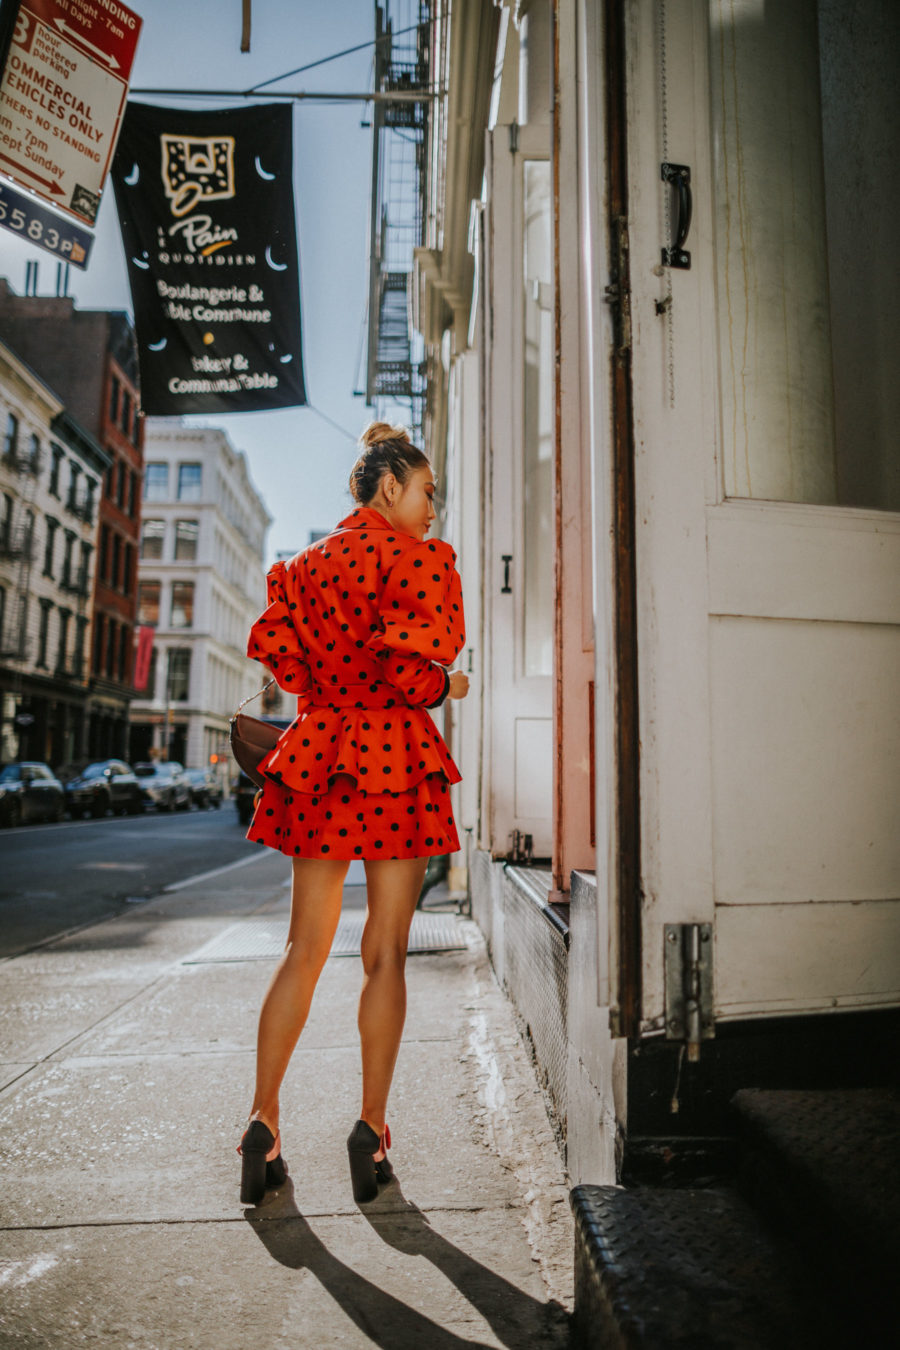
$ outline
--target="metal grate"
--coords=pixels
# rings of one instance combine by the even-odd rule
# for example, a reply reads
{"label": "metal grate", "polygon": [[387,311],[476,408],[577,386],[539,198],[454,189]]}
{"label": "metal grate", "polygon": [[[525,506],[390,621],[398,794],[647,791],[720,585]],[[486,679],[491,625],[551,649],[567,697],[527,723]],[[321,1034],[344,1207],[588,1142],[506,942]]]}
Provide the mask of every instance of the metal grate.
{"label": "metal grate", "polygon": [[[287,935],[287,921],[257,918],[244,920],[232,926],[184,960],[182,964],[276,960],[283,952]],[[417,911],[413,918],[408,949],[410,955],[466,949],[467,943],[463,927],[457,916],[450,914],[429,914]],[[341,915],[330,956],[359,956],[365,913],[351,912]]]}

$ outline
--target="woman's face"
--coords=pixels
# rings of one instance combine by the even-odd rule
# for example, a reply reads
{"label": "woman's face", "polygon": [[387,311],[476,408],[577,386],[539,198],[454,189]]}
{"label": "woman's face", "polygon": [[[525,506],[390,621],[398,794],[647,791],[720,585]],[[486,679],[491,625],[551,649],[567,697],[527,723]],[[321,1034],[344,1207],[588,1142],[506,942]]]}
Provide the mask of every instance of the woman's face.
{"label": "woman's face", "polygon": [[387,503],[387,509],[379,507],[395,527],[420,540],[424,540],[436,514],[433,502],[435,482],[430,466],[421,466],[413,471],[405,484],[401,485],[392,475],[387,475],[381,485],[381,491]]}

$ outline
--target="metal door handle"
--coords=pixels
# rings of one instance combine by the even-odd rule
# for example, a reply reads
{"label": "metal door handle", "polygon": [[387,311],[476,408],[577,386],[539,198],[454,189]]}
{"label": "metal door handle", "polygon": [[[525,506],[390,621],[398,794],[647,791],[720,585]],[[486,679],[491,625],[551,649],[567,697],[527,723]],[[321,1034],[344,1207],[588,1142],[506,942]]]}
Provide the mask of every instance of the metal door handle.
{"label": "metal door handle", "polygon": [[501,590],[501,594],[509,594],[512,590],[510,583],[510,567],[512,560],[512,555],[500,555],[504,566],[504,581]]}
{"label": "metal door handle", "polygon": [[663,162],[661,166],[661,179],[676,188],[678,205],[674,232],[675,236],[671,246],[662,248],[662,264],[667,267],[683,269],[689,269],[691,265],[691,254],[684,249],[692,219],[691,171],[689,166]]}

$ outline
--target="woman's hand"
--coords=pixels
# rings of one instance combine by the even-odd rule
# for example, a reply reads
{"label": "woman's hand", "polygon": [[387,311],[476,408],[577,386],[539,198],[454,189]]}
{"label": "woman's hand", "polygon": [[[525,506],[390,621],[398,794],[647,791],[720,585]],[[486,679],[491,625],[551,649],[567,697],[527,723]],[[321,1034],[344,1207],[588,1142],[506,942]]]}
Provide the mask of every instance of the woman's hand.
{"label": "woman's hand", "polygon": [[467,675],[461,671],[457,670],[449,673],[449,687],[447,697],[451,699],[461,699],[467,696],[469,688],[469,680]]}

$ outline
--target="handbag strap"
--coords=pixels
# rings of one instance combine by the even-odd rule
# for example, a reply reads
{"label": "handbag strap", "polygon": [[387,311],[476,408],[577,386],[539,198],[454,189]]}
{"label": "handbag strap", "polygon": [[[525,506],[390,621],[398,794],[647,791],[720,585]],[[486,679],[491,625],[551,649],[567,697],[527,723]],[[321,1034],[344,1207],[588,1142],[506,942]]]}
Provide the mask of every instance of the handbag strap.
{"label": "handbag strap", "polygon": [[249,702],[254,700],[262,694],[277,681],[273,677],[259,690],[243,699],[235,712],[234,717],[238,716],[245,705]]}

